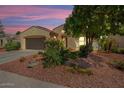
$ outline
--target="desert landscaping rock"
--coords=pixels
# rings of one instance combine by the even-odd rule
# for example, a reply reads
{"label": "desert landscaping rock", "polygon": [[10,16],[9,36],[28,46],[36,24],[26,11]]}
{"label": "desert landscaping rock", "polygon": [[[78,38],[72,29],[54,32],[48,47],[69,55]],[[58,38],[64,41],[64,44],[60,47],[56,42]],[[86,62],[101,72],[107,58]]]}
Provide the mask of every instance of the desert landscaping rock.
{"label": "desert landscaping rock", "polygon": [[33,67],[38,65],[40,63],[33,61],[29,61],[27,67],[29,68],[33,68]]}
{"label": "desert landscaping rock", "polygon": [[91,53],[89,56],[93,61],[94,59],[94,62],[104,62],[105,61],[102,57]]}
{"label": "desert landscaping rock", "polygon": [[92,64],[90,63],[86,60],[84,59],[86,58],[80,58],[82,59],[70,60],[65,63],[65,65],[70,66],[76,66],[82,68],[87,68],[91,67]]}
{"label": "desert landscaping rock", "polygon": [[[98,65],[96,69],[96,67],[91,67],[91,69],[93,73],[93,75],[87,76],[89,75],[75,74],[68,71],[67,70],[67,66],[58,66],[54,68],[48,68],[44,69],[42,65],[38,65],[31,69],[26,67],[28,62],[28,59],[26,62],[22,63],[17,60],[15,60],[15,61],[3,64],[0,65],[0,69],[4,71],[7,71],[19,74],[20,75],[21,75],[34,78],[35,79],[36,79],[53,83],[69,87],[86,87],[84,88],[90,87],[94,88],[98,87],[105,88],[114,88],[112,87],[119,88],[124,88],[124,72],[110,67],[109,66],[105,66],[107,65],[106,62],[99,62],[105,65],[102,66],[102,67]],[[119,59],[124,60],[124,59],[121,54],[120,56],[116,57],[116,59]],[[29,59],[33,58],[30,56],[26,58]],[[111,54],[111,56],[115,56],[115,54]],[[102,53],[101,55],[103,55]]]}

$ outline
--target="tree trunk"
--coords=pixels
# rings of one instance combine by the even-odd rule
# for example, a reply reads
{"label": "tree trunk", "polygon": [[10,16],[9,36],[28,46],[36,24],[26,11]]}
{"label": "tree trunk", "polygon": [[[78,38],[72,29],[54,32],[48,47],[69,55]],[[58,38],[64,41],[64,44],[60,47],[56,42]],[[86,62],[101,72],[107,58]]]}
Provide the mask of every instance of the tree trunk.
{"label": "tree trunk", "polygon": [[86,46],[88,46],[88,37],[86,33]]}

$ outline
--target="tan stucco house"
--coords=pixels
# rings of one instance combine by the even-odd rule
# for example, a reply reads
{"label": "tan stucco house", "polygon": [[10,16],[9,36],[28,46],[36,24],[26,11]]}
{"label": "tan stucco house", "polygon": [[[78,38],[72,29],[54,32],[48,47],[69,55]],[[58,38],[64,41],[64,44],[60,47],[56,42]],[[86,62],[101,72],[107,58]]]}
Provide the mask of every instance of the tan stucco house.
{"label": "tan stucco house", "polygon": [[61,25],[57,27],[52,30],[50,30],[46,28],[38,26],[33,26],[22,32],[20,35],[21,49],[44,49],[45,45],[44,47],[44,42],[45,40],[53,37],[54,38],[56,38],[60,40],[64,41],[65,48],[66,47],[70,49],[78,50],[80,45],[86,44],[85,43],[85,39],[84,37],[76,38],[75,38],[68,36],[67,37],[64,33],[63,27],[64,29],[64,25]]}
{"label": "tan stucco house", "polygon": [[51,30],[48,29],[43,27],[37,26],[33,26],[29,28],[20,34],[21,49],[24,49],[22,50],[27,49],[39,49],[37,50],[42,49],[44,49],[45,45],[44,47],[44,42],[48,37],[49,39],[49,34]]}
{"label": "tan stucco house", "polygon": [[[29,28],[20,34],[21,48],[22,49],[44,49],[45,47],[44,41],[47,39],[53,38],[61,40],[64,42],[64,46],[68,48],[68,49],[75,50],[79,50],[79,49],[81,45],[85,45],[86,43],[86,38],[82,36],[83,37],[77,38],[76,38],[69,36],[66,35],[64,30],[62,29],[64,29],[64,25],[61,25],[57,27],[52,30],[50,30],[46,28],[38,26],[33,26]],[[120,48],[124,48],[124,37],[122,36],[123,37],[117,36],[111,36],[111,38],[115,38],[115,39],[118,43]],[[93,45],[93,49],[96,50],[97,50],[99,46],[98,45],[97,41],[95,40],[94,39]]]}
{"label": "tan stucco house", "polygon": [[53,32],[57,33],[60,39],[63,39],[64,41],[65,46],[69,49],[75,50],[79,50],[80,45],[85,45],[86,42],[85,41],[86,38],[84,37],[76,38],[69,36],[65,35],[65,31],[62,29],[64,29],[64,25],[61,25],[53,29]]}
{"label": "tan stucco house", "polygon": [[[66,43],[65,43],[67,48],[69,48],[77,50],[79,49],[80,45],[85,45],[86,43],[86,38],[82,36],[83,37],[78,38],[74,38],[69,36],[64,37],[67,39],[65,39]],[[116,35],[110,35],[109,38],[116,41],[114,42],[117,44],[118,48],[124,48],[124,36]],[[53,33],[54,32],[59,34],[60,37],[65,31],[62,29],[64,29],[64,25],[61,25],[53,29]],[[93,43],[92,47],[93,45],[93,50],[98,50],[99,48],[98,42],[99,41],[95,40],[94,39]]]}

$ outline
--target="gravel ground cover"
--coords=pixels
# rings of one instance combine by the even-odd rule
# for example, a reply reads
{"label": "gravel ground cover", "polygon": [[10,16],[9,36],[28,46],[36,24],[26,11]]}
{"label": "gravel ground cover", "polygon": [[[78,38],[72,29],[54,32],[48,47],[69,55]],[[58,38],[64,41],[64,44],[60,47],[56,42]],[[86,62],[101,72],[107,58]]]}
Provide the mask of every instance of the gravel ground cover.
{"label": "gravel ground cover", "polygon": [[0,54],[4,53],[5,51],[6,53],[5,49],[0,48]]}
{"label": "gravel ground cover", "polygon": [[[68,87],[87,88],[110,88],[108,87],[115,88],[113,87],[119,88],[123,88],[124,86],[124,72],[118,70],[114,68],[110,67],[104,62],[102,62],[102,65],[104,66],[91,67],[91,69],[93,73],[93,75],[84,75],[77,73],[72,73],[67,70],[68,67],[66,66],[58,66],[54,68],[48,68],[44,69],[42,65],[42,62],[38,65],[32,68],[27,68],[27,65],[29,61],[30,60],[34,57],[33,56],[30,56],[26,57],[26,62],[21,62],[18,60],[13,61],[8,63],[2,64],[0,66],[0,70],[2,70],[6,71],[11,72],[22,75],[29,77],[35,78],[36,79],[53,83],[66,86]],[[106,54],[102,53],[98,55],[101,55],[107,57],[113,58],[121,60],[124,60],[124,56],[122,55],[110,54]],[[96,63],[97,65],[97,62]]]}

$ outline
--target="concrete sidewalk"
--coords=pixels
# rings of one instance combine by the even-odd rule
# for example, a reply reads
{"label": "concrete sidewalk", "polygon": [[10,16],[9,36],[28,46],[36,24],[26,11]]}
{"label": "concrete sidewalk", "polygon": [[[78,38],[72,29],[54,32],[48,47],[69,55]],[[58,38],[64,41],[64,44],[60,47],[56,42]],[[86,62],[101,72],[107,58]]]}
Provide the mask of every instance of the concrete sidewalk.
{"label": "concrete sidewalk", "polygon": [[46,82],[38,80],[35,80],[35,79],[23,76],[8,72],[2,71],[0,71],[0,88],[64,88],[64,86],[59,85]]}

